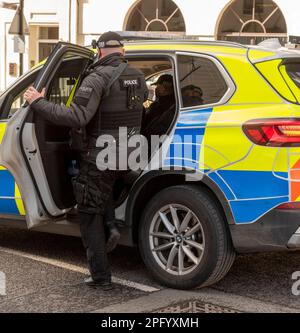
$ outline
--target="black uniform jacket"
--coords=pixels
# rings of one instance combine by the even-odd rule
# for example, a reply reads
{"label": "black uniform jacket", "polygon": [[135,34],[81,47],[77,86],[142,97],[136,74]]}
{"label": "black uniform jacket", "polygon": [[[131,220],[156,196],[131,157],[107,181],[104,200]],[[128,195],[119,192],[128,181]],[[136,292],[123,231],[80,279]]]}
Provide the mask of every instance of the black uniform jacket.
{"label": "black uniform jacket", "polygon": [[[116,53],[117,54],[112,54],[96,62],[90,69],[90,73],[83,80],[74,97],[73,101],[69,108],[63,105],[59,105],[49,101],[44,98],[40,98],[31,104],[32,109],[47,120],[55,124],[75,128],[84,128],[92,120],[99,109],[100,104],[106,93],[106,88],[113,74],[114,70],[118,67],[120,63],[125,62],[125,58],[120,54]],[[143,82],[144,99],[146,99],[148,95],[148,90],[145,82]]]}

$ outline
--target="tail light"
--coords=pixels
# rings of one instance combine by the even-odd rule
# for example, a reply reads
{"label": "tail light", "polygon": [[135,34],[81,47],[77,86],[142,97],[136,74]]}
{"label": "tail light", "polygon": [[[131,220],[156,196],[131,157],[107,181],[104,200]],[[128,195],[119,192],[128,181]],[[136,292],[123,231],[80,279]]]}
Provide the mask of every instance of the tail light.
{"label": "tail light", "polygon": [[277,147],[300,147],[300,119],[292,119],[275,119],[255,120],[247,122],[243,125],[243,130],[247,137],[253,142],[258,145],[264,146]]}
{"label": "tail light", "polygon": [[291,202],[293,203],[289,203],[283,204],[277,207],[277,209],[282,210],[300,210],[300,202]]}

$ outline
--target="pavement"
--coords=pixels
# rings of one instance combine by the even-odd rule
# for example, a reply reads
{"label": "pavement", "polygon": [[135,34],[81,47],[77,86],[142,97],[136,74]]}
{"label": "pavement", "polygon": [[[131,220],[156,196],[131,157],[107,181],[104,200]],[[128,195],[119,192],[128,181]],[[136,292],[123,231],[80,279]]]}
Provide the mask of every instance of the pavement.
{"label": "pavement", "polygon": [[0,296],[0,313],[38,312],[47,313],[76,313],[80,312],[97,313],[179,312],[236,312],[277,313],[300,312],[300,296],[293,296],[292,287],[295,282],[291,279],[293,273],[300,270],[300,252],[276,253],[264,253],[238,256],[229,274],[221,281],[212,287],[188,291],[181,291],[169,289],[160,285],[150,274],[145,267],[136,248],[118,247],[109,257],[113,274],[114,289],[110,291],[104,291],[87,287],[81,282],[88,273],[84,251],[79,238],[33,232],[0,227],[0,269],[6,276],[6,296]]}

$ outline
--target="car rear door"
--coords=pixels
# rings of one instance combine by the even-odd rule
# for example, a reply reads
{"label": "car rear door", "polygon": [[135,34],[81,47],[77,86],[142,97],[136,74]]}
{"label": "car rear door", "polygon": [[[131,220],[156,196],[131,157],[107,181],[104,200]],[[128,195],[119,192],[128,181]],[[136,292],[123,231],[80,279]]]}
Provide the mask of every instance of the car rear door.
{"label": "car rear door", "polygon": [[[27,225],[30,228],[56,220],[65,214],[71,208],[64,205],[58,205],[53,196],[53,186],[51,187],[45,171],[45,160],[42,155],[46,152],[42,152],[36,118],[30,107],[25,104],[18,110],[8,122],[5,131],[0,149],[0,165],[8,170],[13,176],[20,190],[26,212]],[[85,60],[81,63],[87,64],[91,62],[94,56],[94,52],[83,47],[65,43],[58,43],[40,72],[35,82],[34,86],[39,92],[50,84],[59,68],[64,67],[62,62],[72,58]],[[50,142],[49,146],[53,146],[57,150],[61,149],[62,143]],[[82,72],[87,68],[83,65]]]}

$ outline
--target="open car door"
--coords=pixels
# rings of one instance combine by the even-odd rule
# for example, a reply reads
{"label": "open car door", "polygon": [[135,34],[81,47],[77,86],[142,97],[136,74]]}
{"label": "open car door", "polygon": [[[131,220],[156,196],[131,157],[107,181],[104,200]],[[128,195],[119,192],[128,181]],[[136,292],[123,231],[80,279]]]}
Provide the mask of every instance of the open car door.
{"label": "open car door", "polygon": [[[4,166],[13,176],[20,190],[26,212],[27,226],[31,228],[56,220],[65,215],[75,204],[70,177],[67,171],[70,160],[69,133],[70,129],[63,126],[55,126],[33,112],[29,106],[25,104],[14,115],[8,122],[0,149],[0,165]],[[34,87],[40,92],[46,86],[46,98],[56,103],[67,104],[69,95],[73,95],[81,76],[94,57],[94,52],[83,47],[65,43],[58,43],[35,81]]]}

